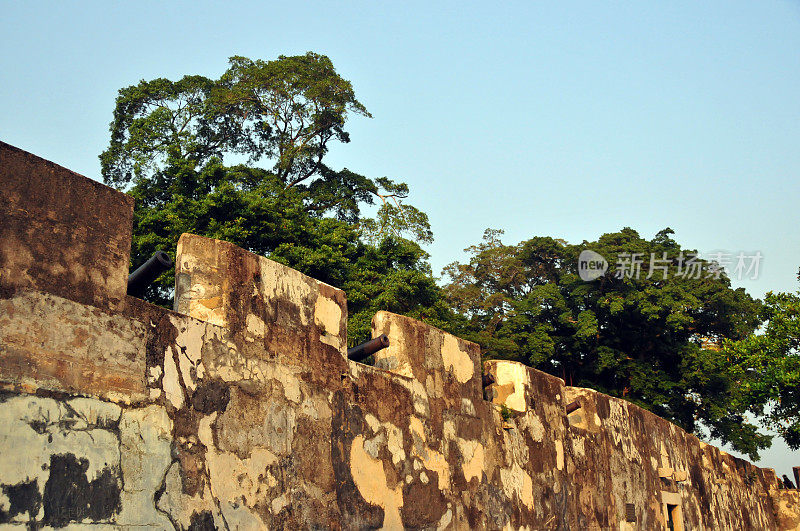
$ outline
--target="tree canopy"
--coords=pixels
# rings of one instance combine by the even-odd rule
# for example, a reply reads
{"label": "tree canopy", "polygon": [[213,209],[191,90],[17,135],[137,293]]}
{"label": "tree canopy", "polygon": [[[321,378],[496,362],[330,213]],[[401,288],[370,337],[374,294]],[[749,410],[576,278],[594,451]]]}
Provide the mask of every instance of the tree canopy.
{"label": "tree canopy", "polygon": [[[697,259],[692,275],[685,275],[686,258],[695,252],[683,249],[672,237],[670,228],[659,232],[651,241],[643,238],[634,230],[626,228],[617,233],[603,235],[596,241],[574,245],[549,237],[535,237],[511,246],[501,242],[502,231],[487,230],[481,243],[468,249],[472,256],[468,264],[453,263],[446,268],[450,281],[446,289],[450,303],[468,322],[465,335],[482,345],[485,357],[519,361],[565,379],[568,385],[589,387],[634,402],[692,432],[707,428],[712,436],[731,442],[735,449],[753,455],[770,443],[745,417],[746,407],[729,399],[736,383],[718,346],[724,339],[739,340],[751,334],[759,323],[759,303],[741,289],[732,289],[728,278],[713,263]],[[578,256],[586,248],[596,252],[610,261],[612,268],[596,280],[587,282],[578,277]],[[612,270],[617,257],[635,255],[643,257],[638,276],[632,270],[620,276]],[[658,269],[651,269],[650,256],[659,258]]]}
{"label": "tree canopy", "polygon": [[424,240],[432,238],[426,215],[401,201],[408,196],[408,186],[385,177],[372,179],[346,169],[333,170],[324,161],[332,141],[349,142],[351,137],[344,128],[349,114],[372,116],[356,98],[351,84],[337,73],[328,57],[310,52],[303,56],[281,57],[272,61],[253,60],[238,56],[230,58],[230,66],[217,81],[198,75],[185,76],[178,81],[160,78],[121,89],[116,102],[109,146],[100,156],[103,177],[106,183],[121,189],[158,178],[158,174],[174,162],[197,169],[227,155],[247,156],[248,164],[269,162],[273,185],[298,189],[303,195],[306,210],[321,215],[332,212],[339,218],[353,222],[359,219],[359,204],[373,204],[375,199],[394,198],[393,204],[382,201],[382,210],[376,220],[385,219],[387,210],[396,214],[370,226],[374,230],[384,229],[400,217],[405,220],[409,231]]}
{"label": "tree canopy", "polygon": [[[425,318],[441,311],[441,290],[436,285],[421,244],[433,240],[427,215],[407,203],[409,186],[386,177],[370,178],[347,169],[332,169],[324,158],[333,143],[351,141],[345,127],[349,115],[371,116],[356,98],[351,83],[339,75],[328,57],[310,52],[304,55],[265,61],[232,56],[229,67],[218,80],[192,74],[177,81],[160,78],[121,89],[116,102],[109,146],[100,157],[104,181],[135,196],[132,263],[137,266],[159,248],[173,253],[181,233],[186,232],[227,240],[251,251],[282,262],[346,290],[350,303],[352,342],[369,336],[370,313],[382,308]],[[155,302],[167,305],[174,279],[166,273],[146,296]],[[362,207],[374,204],[375,217],[363,216]],[[240,159],[238,164],[225,165],[226,158]]]}
{"label": "tree canopy", "polygon": [[759,418],[764,426],[778,433],[791,449],[800,449],[800,294],[768,292],[765,298],[761,316],[766,323],[763,333],[751,335],[738,341],[727,341],[724,345],[724,350],[731,363],[738,387],[735,398],[755,416]]}

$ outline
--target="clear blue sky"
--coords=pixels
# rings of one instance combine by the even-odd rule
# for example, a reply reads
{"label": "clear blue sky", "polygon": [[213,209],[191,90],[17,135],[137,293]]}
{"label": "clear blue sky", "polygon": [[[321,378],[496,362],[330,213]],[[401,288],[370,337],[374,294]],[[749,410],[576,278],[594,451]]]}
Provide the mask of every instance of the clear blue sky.
{"label": "clear blue sky", "polygon": [[[759,280],[737,283],[758,298],[769,290],[796,291],[800,252],[797,217],[800,177],[800,2],[517,2],[499,6],[463,1],[431,5],[427,2],[180,2],[0,2],[0,139],[93,178],[99,178],[98,154],[106,147],[117,89],[147,78],[221,74],[231,54],[266,59],[312,51],[328,55],[375,118],[351,121],[351,144],[333,147],[329,162],[375,177],[384,175],[410,183],[411,202],[429,214],[437,241],[428,247],[435,273],[452,260],[464,260],[463,248],[478,241],[486,227],[505,229],[509,244],[538,234],[563,238],[575,244],[630,225],[648,238],[669,225],[682,245],[702,251],[761,251],[764,257]],[[760,463],[765,466],[800,465],[800,454],[777,448]]]}

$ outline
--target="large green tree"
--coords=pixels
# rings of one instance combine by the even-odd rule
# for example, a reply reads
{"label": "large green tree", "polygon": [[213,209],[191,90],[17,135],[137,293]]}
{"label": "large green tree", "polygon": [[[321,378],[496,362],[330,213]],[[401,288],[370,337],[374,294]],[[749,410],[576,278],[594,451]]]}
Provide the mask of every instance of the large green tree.
{"label": "large green tree", "polygon": [[[159,248],[173,254],[180,233],[189,232],[225,240],[287,264],[321,280],[343,288],[347,292],[351,317],[351,343],[368,337],[370,316],[379,308],[435,320],[445,308],[420,244],[433,240],[427,216],[407,202],[408,186],[385,177],[369,178],[345,168],[337,170],[326,164],[326,153],[335,142],[350,142],[345,126],[349,115],[371,116],[356,98],[351,83],[340,76],[328,58],[314,53],[268,61],[231,57],[229,67],[219,79],[188,75],[177,81],[160,78],[121,89],[116,102],[109,146],[100,157],[105,182],[135,196],[132,263],[137,266]],[[145,295],[152,301],[167,305],[174,279],[166,273]],[[363,207],[369,206],[375,217],[365,216]],[[224,164],[230,158],[239,164]]]}
{"label": "large green tree", "polygon": [[769,292],[765,297],[762,316],[767,325],[759,332],[738,341],[726,341],[724,351],[732,366],[738,387],[735,397],[760,419],[763,425],[779,434],[792,449],[800,449],[800,294],[780,293]]}
{"label": "large green tree", "polygon": [[[446,288],[450,303],[468,322],[466,334],[482,346],[485,357],[516,360],[563,378],[570,385],[590,387],[632,401],[694,433],[706,428],[712,436],[728,441],[738,450],[754,456],[769,443],[769,437],[759,433],[745,415],[747,407],[731,398],[737,383],[717,345],[726,339],[743,339],[759,324],[759,303],[741,289],[732,289],[728,278],[711,262],[691,257],[697,253],[680,247],[667,228],[649,241],[627,227],[620,232],[602,235],[597,241],[574,245],[548,237],[535,237],[511,246],[501,242],[502,231],[487,230],[481,243],[468,249],[472,256],[469,263],[452,263],[445,270],[451,281]],[[595,280],[583,281],[578,274],[578,257],[585,248],[597,252],[609,261],[609,271]]]}

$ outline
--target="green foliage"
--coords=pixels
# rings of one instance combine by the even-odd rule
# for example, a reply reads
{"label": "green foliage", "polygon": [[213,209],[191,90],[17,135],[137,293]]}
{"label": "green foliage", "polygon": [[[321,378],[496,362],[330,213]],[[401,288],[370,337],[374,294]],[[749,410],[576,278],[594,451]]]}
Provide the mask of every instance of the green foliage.
{"label": "green foliage", "polygon": [[318,173],[331,138],[349,143],[349,134],[343,129],[348,111],[370,117],[365,107],[356,99],[350,82],[340,77],[327,57],[309,52],[305,56],[281,57],[275,61],[252,60],[238,56],[230,58],[230,67],[222,76],[219,88],[214,91],[212,106],[214,116],[223,117],[223,124],[231,115],[237,118],[247,140],[241,148],[254,161],[266,157],[275,159],[274,173],[289,186],[295,185]]}
{"label": "green foliage", "polygon": [[[179,236],[185,232],[226,240],[344,289],[348,298],[350,346],[369,338],[371,316],[380,309],[411,316],[480,343],[486,357],[517,360],[564,378],[568,384],[586,386],[630,400],[694,432],[702,427],[752,456],[770,443],[744,416],[747,412],[760,414],[794,446],[800,446],[797,296],[771,294],[761,316],[759,304],[702,261],[703,278],[693,279],[675,275],[681,249],[667,228],[648,241],[629,228],[577,246],[549,237],[536,237],[513,246],[501,243],[502,231],[487,231],[482,242],[468,249],[473,255],[468,264],[450,264],[446,299],[433,278],[422,244],[433,240],[427,215],[407,203],[409,186],[384,177],[370,178],[344,168],[337,171],[326,164],[325,157],[332,144],[351,140],[344,126],[349,115],[370,116],[348,81],[339,76],[327,56],[310,53],[268,61],[234,57],[220,79],[188,75],[177,81],[155,79],[119,90],[108,149],[100,156],[105,182],[135,196],[132,265],[138,265],[159,249],[174,253]],[[672,257],[667,277],[644,267],[641,278],[617,278],[610,273],[590,283],[577,276],[577,256],[586,247],[612,259],[620,252]],[[147,292],[148,300],[168,305],[175,279],[167,273]],[[764,337],[751,335],[762,317],[770,321]],[[366,218],[361,209],[372,206],[376,217]],[[224,164],[231,155],[247,164]],[[726,342],[725,354],[714,346]]]}
{"label": "green foliage", "polygon": [[161,78],[120,89],[111,129],[111,140],[109,148],[100,156],[102,173],[106,184],[121,188],[133,181],[139,181],[158,169],[168,156],[200,163],[211,157],[220,155],[224,149],[237,145],[240,138],[232,133],[227,136],[220,129],[209,126],[211,121],[206,112],[206,101],[214,85],[213,80],[200,76],[187,76],[176,82]]}
{"label": "green foliage", "polygon": [[[198,171],[214,160],[229,155],[247,156],[250,164],[269,162],[274,186],[299,189],[307,212],[320,216],[330,214],[352,223],[360,221],[360,204],[372,205],[378,197],[407,198],[409,187],[386,178],[372,179],[346,169],[334,170],[324,163],[331,141],[350,142],[350,136],[344,128],[349,113],[370,117],[366,108],[356,99],[350,82],[340,77],[327,57],[310,52],[303,56],[281,57],[272,61],[251,60],[243,57],[232,57],[227,71],[217,81],[201,76],[187,76],[176,82],[161,78],[120,89],[111,126],[111,142],[106,151],[100,155],[102,172],[105,182],[120,189],[126,189],[143,181],[165,180],[159,173],[169,166],[180,165]],[[420,213],[415,216],[397,216],[400,233],[431,237],[427,216]],[[418,211],[402,203],[401,213]],[[385,223],[391,225],[395,216],[390,215]]]}
{"label": "green foliage", "polygon": [[[466,337],[481,344],[484,357],[519,361],[563,378],[568,385],[589,387],[633,402],[695,433],[706,427],[712,435],[732,443],[735,448],[754,456],[770,442],[744,419],[745,405],[729,399],[736,385],[726,359],[715,346],[725,339],[743,339],[759,325],[759,304],[741,289],[732,289],[725,274],[715,274],[713,264],[701,260],[701,279],[678,275],[679,257],[693,252],[682,248],[670,237],[672,230],[660,231],[652,240],[643,239],[629,227],[620,232],[602,235],[597,241],[573,245],[548,237],[535,237],[515,245],[502,244],[500,231],[487,229],[482,242],[466,250],[473,255],[468,264],[452,263],[444,270],[451,280],[446,290],[450,302],[466,321]],[[611,270],[597,280],[585,283],[577,274],[578,255],[586,248],[599,253],[611,262]],[[613,271],[618,254],[640,253],[644,258],[640,278],[617,278]],[[651,252],[660,260],[665,252],[670,260],[667,273],[649,270]]]}
{"label": "green foliage", "polygon": [[[331,141],[350,142],[345,123],[349,113],[370,116],[365,107],[356,99],[350,82],[338,75],[328,57],[310,53],[266,62],[233,56],[227,71],[217,80],[189,75],[176,82],[159,78],[119,90],[108,149],[100,156],[105,182],[135,196],[132,263],[138,266],[159,248],[173,254],[179,237],[184,231],[229,241],[255,253],[269,257],[346,291],[349,301],[351,345],[369,338],[369,321],[376,310],[384,309],[444,324],[448,314],[427,262],[428,256],[416,242],[431,242],[432,236],[427,216],[406,202],[409,186],[384,177],[371,179],[345,168],[337,171],[324,164]],[[174,283],[173,274],[164,274],[145,296],[161,305],[168,305]],[[361,207],[381,201],[375,220],[363,217]],[[248,164],[224,165],[224,156],[247,156]]]}
{"label": "green foliage", "polygon": [[739,341],[729,341],[725,343],[724,350],[730,362],[738,384],[735,399],[745,405],[754,414],[760,417],[764,426],[776,431],[792,449],[800,449],[800,349],[800,296],[794,294],[769,292],[765,297],[762,316],[767,322],[763,333],[751,335]]}

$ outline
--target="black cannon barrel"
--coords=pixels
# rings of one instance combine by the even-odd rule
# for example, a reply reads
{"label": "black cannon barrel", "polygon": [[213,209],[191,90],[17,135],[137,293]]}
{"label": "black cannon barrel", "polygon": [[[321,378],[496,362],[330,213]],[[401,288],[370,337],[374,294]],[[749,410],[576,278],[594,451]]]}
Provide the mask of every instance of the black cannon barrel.
{"label": "black cannon barrel", "polygon": [[371,355],[389,346],[389,337],[385,334],[381,334],[380,336],[351,348],[347,352],[348,358],[358,362],[362,361]]}
{"label": "black cannon barrel", "polygon": [[149,285],[159,276],[173,266],[173,262],[165,252],[158,250],[146,262],[129,275],[127,291],[128,294],[137,297],[141,297]]}

